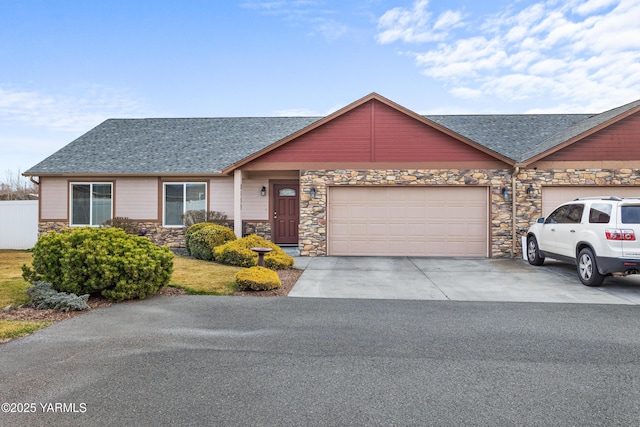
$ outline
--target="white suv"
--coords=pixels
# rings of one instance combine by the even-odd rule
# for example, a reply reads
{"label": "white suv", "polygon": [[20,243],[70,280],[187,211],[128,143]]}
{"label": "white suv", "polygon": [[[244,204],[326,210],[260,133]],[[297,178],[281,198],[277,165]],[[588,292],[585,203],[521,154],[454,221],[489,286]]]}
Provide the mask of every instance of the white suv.
{"label": "white suv", "polygon": [[607,275],[625,275],[638,273],[640,268],[640,198],[592,197],[577,199],[559,206],[547,218],[540,218],[527,231],[527,255],[529,263],[533,265],[542,265],[546,257],[576,263],[579,277],[583,284],[589,286],[600,286]]}

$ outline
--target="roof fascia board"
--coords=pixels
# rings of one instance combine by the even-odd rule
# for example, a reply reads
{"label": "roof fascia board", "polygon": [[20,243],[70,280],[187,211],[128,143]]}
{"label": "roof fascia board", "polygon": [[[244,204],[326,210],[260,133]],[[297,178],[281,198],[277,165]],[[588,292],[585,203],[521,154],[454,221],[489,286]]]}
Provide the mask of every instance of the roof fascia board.
{"label": "roof fascia board", "polygon": [[23,176],[28,177],[104,177],[182,177],[192,177],[196,178],[203,177],[227,177],[229,174],[219,173],[187,173],[175,172],[167,173],[163,172],[145,173],[84,173],[81,172],[77,173],[22,173]]}
{"label": "roof fascia board", "polygon": [[292,134],[235,163],[230,165],[222,170],[222,174],[229,174],[234,170],[291,141],[364,104],[372,100],[378,101],[435,129],[448,135],[472,147],[501,161],[510,165],[516,164],[514,160],[493,151],[471,140],[408,109],[374,92],[342,108],[327,116]]}

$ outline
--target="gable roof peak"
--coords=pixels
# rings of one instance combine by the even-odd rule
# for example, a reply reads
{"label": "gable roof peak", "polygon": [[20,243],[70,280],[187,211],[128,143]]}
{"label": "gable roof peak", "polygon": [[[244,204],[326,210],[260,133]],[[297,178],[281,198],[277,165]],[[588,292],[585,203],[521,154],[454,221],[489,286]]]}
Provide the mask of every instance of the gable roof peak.
{"label": "gable roof peak", "polygon": [[520,161],[524,163],[530,163],[539,160],[600,130],[607,126],[623,119],[639,111],[640,111],[640,99],[598,114],[590,115],[583,120],[579,121],[572,126],[562,129],[536,145],[526,152],[522,154]]}

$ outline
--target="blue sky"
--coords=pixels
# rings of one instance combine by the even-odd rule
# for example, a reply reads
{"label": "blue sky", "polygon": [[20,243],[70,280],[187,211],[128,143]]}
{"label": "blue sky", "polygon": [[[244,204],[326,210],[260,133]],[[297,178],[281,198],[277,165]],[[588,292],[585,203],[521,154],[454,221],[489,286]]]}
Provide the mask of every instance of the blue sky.
{"label": "blue sky", "polygon": [[193,117],[326,115],[374,91],[420,114],[567,113],[599,112],[640,99],[640,0],[365,0],[361,1],[299,0],[240,0],[236,1],[174,0],[0,0],[0,182],[8,171],[24,171],[108,118],[145,117]]}

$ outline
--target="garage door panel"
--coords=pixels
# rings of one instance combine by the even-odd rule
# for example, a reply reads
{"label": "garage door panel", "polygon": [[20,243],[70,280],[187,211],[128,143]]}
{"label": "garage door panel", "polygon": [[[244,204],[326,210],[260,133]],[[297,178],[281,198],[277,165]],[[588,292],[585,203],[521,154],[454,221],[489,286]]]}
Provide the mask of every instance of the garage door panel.
{"label": "garage door panel", "polygon": [[378,206],[374,205],[369,208],[367,217],[369,218],[378,219],[386,219],[388,216],[387,207],[385,206]]}
{"label": "garage door panel", "polygon": [[363,219],[367,218],[367,210],[365,207],[358,205],[353,204],[355,205],[351,205],[344,216],[345,219]]}
{"label": "garage door panel", "polygon": [[352,230],[350,234],[349,231],[347,231],[346,236],[350,235],[355,238],[360,237],[366,237],[370,232],[366,224],[361,223],[357,223],[355,224],[347,225],[347,230],[348,230]]}
{"label": "garage door panel", "polygon": [[329,191],[328,208],[328,255],[449,256],[487,256],[488,222],[488,202],[487,189],[483,187],[462,188],[450,187],[385,187],[381,188],[345,187],[331,187]]}
{"label": "garage door panel", "polygon": [[466,233],[464,233],[468,236],[477,236],[485,232],[486,228],[481,226],[477,224],[475,225],[471,224],[467,224],[466,229]]}
{"label": "garage door panel", "polygon": [[373,240],[381,237],[384,238],[387,236],[387,223],[371,223],[366,227],[368,236]]}
{"label": "garage door panel", "polygon": [[386,228],[386,235],[389,236],[407,236],[407,239],[403,240],[404,241],[410,240],[410,238],[409,233],[407,229],[411,227],[408,227],[409,224],[389,224]]}
{"label": "garage door panel", "polygon": [[334,236],[339,239],[345,239],[349,234],[348,226],[345,224],[334,224],[332,227],[332,232]]}

